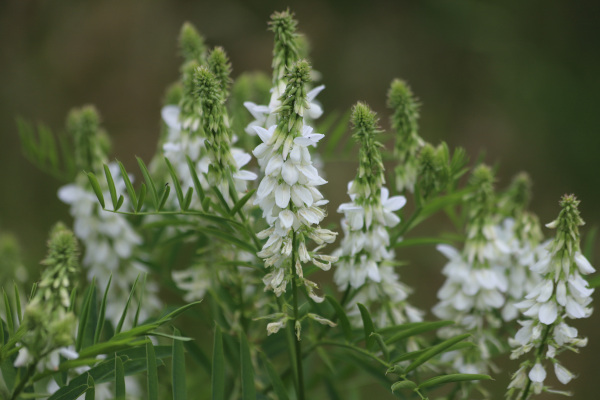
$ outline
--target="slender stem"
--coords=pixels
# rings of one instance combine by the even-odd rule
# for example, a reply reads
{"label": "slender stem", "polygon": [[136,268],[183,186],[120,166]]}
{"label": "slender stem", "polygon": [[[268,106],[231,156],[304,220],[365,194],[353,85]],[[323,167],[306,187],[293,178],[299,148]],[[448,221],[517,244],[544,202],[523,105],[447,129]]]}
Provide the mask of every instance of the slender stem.
{"label": "slender stem", "polygon": [[[294,317],[295,325],[299,321],[298,298],[298,290],[296,282],[297,275],[296,274],[295,268],[297,253],[297,244],[295,231],[292,232],[292,243],[293,245],[291,262],[292,278],[292,289],[293,303]],[[302,351],[300,338],[296,336],[295,344],[296,366],[298,381],[298,400],[304,400],[305,398],[304,394],[303,363]]]}

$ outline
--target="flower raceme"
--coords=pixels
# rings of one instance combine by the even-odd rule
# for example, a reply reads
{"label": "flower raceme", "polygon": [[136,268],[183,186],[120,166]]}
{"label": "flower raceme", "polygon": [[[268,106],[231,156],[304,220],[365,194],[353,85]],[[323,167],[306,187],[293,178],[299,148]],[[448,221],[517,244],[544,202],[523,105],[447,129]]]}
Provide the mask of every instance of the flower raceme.
{"label": "flower raceme", "polygon": [[[311,297],[321,301],[314,293],[315,284],[303,278],[301,264],[310,262],[327,271],[336,258],[307,251],[306,239],[310,238],[319,246],[335,241],[335,233],[317,226],[325,216],[325,211],[320,207],[328,203],[317,187],[326,183],[319,175],[312,163],[308,147],[316,145],[323,135],[314,133],[312,128],[304,124],[303,117],[308,105],[305,89],[305,84],[309,81],[310,67],[306,61],[300,61],[292,68],[278,113],[280,114],[279,123],[266,129],[258,126],[253,127],[262,141],[253,152],[265,174],[258,187],[254,203],[260,206],[269,228],[259,233],[259,238],[269,238],[258,255],[265,260],[265,267],[271,267],[272,271],[265,276],[264,281],[266,288],[274,291],[278,296],[285,292],[290,275],[286,273],[286,268],[295,268],[295,272],[304,283]],[[297,246],[297,258],[291,257]]]}
{"label": "flower raceme", "polygon": [[594,290],[588,287],[587,281],[582,277],[595,271],[580,249],[578,227],[584,224],[578,212],[579,201],[572,195],[565,195],[560,202],[562,208],[557,219],[545,226],[558,230],[554,240],[544,246],[539,260],[530,269],[542,277],[539,283],[521,302],[514,305],[528,318],[519,322],[521,327],[509,344],[515,347],[510,358],[516,359],[534,349],[534,361],[527,360],[522,363],[519,370],[515,373],[508,388],[507,397],[527,399],[534,393],[538,394],[544,391],[555,392],[544,385],[546,374],[545,364],[548,360],[553,364],[556,377],[561,383],[566,384],[575,376],[558,362],[556,356],[566,349],[577,351],[576,347],[584,347],[587,343],[587,339],[578,337],[578,330],[567,324],[566,319],[588,318],[593,310],[589,306],[592,300],[591,296]]}

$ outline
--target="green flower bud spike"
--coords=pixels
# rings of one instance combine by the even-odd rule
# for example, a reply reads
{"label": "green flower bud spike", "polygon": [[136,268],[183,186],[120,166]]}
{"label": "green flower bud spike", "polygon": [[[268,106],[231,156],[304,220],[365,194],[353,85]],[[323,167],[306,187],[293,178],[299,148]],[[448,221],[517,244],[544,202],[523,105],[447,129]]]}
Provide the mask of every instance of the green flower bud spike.
{"label": "green flower bud spike", "polygon": [[395,168],[396,182],[396,189],[399,191],[406,189],[413,192],[418,170],[418,165],[417,154],[424,143],[418,133],[419,104],[415,99],[408,85],[403,80],[395,79],[392,83],[388,92],[388,106],[393,110],[393,114],[391,118],[391,125],[397,135],[394,154],[400,164]]}
{"label": "green flower bud spike", "polygon": [[221,83],[211,71],[206,67],[199,67],[195,72],[196,96],[201,105],[203,117],[202,118],[202,124],[206,139],[205,144],[211,161],[208,174],[209,180],[212,184],[223,181],[227,176],[228,171],[232,174],[237,171],[236,163],[231,153],[230,144],[230,133],[226,121],[224,102],[224,94],[221,88]]}
{"label": "green flower bud spike", "polygon": [[192,23],[188,22],[185,22],[180,30],[179,41],[179,46],[181,54],[186,62],[194,61],[200,64],[204,64],[206,61],[206,53],[207,51],[204,38],[199,33]]}
{"label": "green flower bud spike", "polygon": [[468,200],[468,212],[467,239],[465,243],[465,251],[469,263],[476,261],[480,264],[485,264],[484,248],[491,238],[488,235],[489,227],[493,225],[492,217],[494,210],[494,187],[493,189],[494,177],[492,171],[487,165],[479,165],[473,172],[469,183],[476,188]]}
{"label": "green flower bud spike", "polygon": [[221,47],[215,47],[210,53],[208,57],[208,69],[212,72],[219,83],[220,89],[222,93],[223,99],[227,99],[229,96],[229,91],[231,86],[232,80],[230,76],[231,74],[231,65],[227,56],[223,48]]}
{"label": "green flower bud spike", "polygon": [[384,146],[376,140],[376,136],[381,132],[378,125],[378,119],[375,113],[365,104],[359,102],[354,107],[351,118],[351,122],[354,127],[354,131],[353,138],[360,144],[359,157],[359,167],[356,177],[349,192],[357,194],[355,201],[359,205],[375,204],[379,203],[380,190],[382,185],[385,184],[384,167],[380,149]]}
{"label": "green flower bud spike", "polygon": [[67,116],[66,127],[67,133],[73,138],[74,146],[76,168],[79,170],[95,171],[101,171],[104,162],[110,149],[110,141],[107,135],[100,127],[100,117],[94,106],[85,106],[80,108],[71,110]]}
{"label": "green flower bud spike", "polygon": [[293,14],[288,10],[280,12],[276,12],[271,15],[271,20],[269,23],[269,28],[275,35],[273,55],[273,85],[277,92],[277,98],[285,89],[287,75],[294,63],[298,61],[299,54],[296,29],[297,27],[297,21],[293,18]]}

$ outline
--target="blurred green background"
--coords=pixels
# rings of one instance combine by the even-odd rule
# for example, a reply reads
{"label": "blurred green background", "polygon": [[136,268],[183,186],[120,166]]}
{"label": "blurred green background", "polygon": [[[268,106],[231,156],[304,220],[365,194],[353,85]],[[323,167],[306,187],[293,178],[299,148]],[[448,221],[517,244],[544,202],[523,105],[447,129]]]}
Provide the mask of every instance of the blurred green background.
{"label": "blurred green background", "polygon": [[[532,208],[545,224],[556,217],[560,195],[573,192],[580,198],[586,233],[600,219],[600,171],[598,113],[600,102],[600,3],[588,1],[475,1],[451,0],[357,2],[312,0],[283,2],[250,0],[182,1],[107,0],[103,1],[5,1],[0,2],[0,203],[0,230],[15,233],[24,250],[25,263],[35,265],[42,256],[47,232],[56,219],[69,219],[67,207],[55,197],[60,184],[29,164],[21,154],[15,121],[16,115],[47,124],[56,131],[62,129],[67,111],[74,106],[91,103],[97,106],[114,144],[114,155],[134,170],[134,154],[149,160],[155,151],[159,130],[161,100],[166,86],[177,79],[179,62],[176,40],[180,26],[188,19],[205,35],[210,45],[223,45],[232,60],[234,77],[243,71],[259,70],[270,73],[272,34],[265,29],[270,13],[290,6],[312,46],[311,58],[314,68],[321,72],[326,89],[319,97],[326,111],[344,111],[360,99],[380,113],[384,128],[389,125],[384,96],[393,77],[406,79],[422,103],[421,137],[435,144],[442,140],[466,148],[472,159],[484,150],[486,163],[501,163],[497,184],[503,188],[516,172],[527,170],[535,182]],[[571,385],[578,398],[596,398],[592,391],[599,368],[600,340],[598,315],[575,324],[591,341],[580,355],[569,357],[566,365],[582,375]],[[402,275],[421,292],[415,297],[430,305],[442,279],[437,275],[444,261],[438,254],[430,254]],[[345,182],[353,176],[354,165],[337,161],[328,166],[326,196],[332,199],[331,215],[339,203],[345,201]],[[499,387],[507,382],[508,372],[499,377]]]}

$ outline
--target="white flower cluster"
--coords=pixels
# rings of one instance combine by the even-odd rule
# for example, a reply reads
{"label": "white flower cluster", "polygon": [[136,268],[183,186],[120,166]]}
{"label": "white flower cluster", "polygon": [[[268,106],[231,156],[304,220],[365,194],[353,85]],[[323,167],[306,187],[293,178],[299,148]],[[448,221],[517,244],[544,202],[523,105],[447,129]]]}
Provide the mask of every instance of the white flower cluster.
{"label": "white flower cluster", "polygon": [[368,305],[383,299],[390,304],[389,310],[381,309],[375,314],[380,327],[409,321],[417,322],[422,320],[422,313],[404,301],[411,292],[410,288],[401,282],[392,265],[385,263],[394,260],[394,253],[389,249],[390,241],[388,230],[400,223],[400,218],[394,213],[406,205],[406,198],[402,196],[389,197],[388,188],[382,187],[379,195],[374,197],[378,200],[375,204],[360,205],[356,203],[357,193],[351,193],[353,181],[348,184],[349,195],[352,201],[339,206],[338,212],[344,214],[341,224],[345,235],[340,248],[333,254],[339,258],[334,278],[340,290],[345,290],[349,287],[360,290],[348,305],[351,315],[355,314],[358,320],[357,303]]}
{"label": "white flower cluster", "polygon": [[565,385],[575,376],[558,362],[556,356],[566,349],[574,350],[587,345],[587,338],[579,338],[577,329],[568,325],[566,318],[577,319],[590,317],[592,310],[590,306],[594,290],[588,287],[588,283],[582,276],[596,271],[579,249],[579,236],[577,225],[584,225],[577,210],[578,201],[572,196],[564,196],[561,204],[563,208],[558,219],[546,226],[552,228],[558,228],[557,237],[548,244],[543,246],[541,258],[531,267],[531,271],[540,275],[542,279],[527,295],[524,300],[515,305],[527,319],[518,322],[522,327],[509,342],[514,348],[510,358],[515,359],[535,348],[535,362],[532,368],[530,361],[523,362],[519,370],[515,373],[509,386],[509,395],[520,390],[519,396],[531,388],[535,394],[551,390],[543,385],[547,374],[543,363],[546,359],[552,362],[557,379]]}
{"label": "white flower cluster", "polygon": [[495,236],[500,245],[501,254],[499,254],[500,263],[505,266],[508,283],[505,295],[506,301],[502,309],[502,316],[505,321],[512,321],[518,317],[519,312],[515,305],[534,289],[541,279],[540,275],[531,271],[530,267],[539,260],[543,251],[543,246],[539,245],[541,234],[536,220],[531,220],[531,216],[525,212],[516,222],[513,218],[506,218],[502,223],[495,226]]}
{"label": "white flower cluster", "polygon": [[[274,271],[265,276],[264,281],[267,288],[272,290],[278,295],[284,292],[289,278],[285,276],[286,261],[290,259],[293,248],[293,232],[304,232],[319,245],[334,242],[336,234],[317,226],[325,216],[325,211],[319,207],[328,203],[316,187],[326,183],[312,164],[308,146],[313,146],[325,135],[314,133],[311,127],[305,125],[298,137],[284,135],[277,130],[277,126],[273,125],[268,130],[258,126],[253,127],[263,142],[253,152],[266,173],[259,185],[254,203],[259,205],[263,211],[263,215],[270,227],[259,234],[260,239],[269,238],[257,256],[265,259],[265,267],[274,267]],[[311,262],[324,270],[329,270],[333,257],[317,254],[311,256],[306,248],[305,239],[300,239],[298,251],[298,262],[295,267],[298,275],[303,276],[300,262],[305,263]],[[308,284],[309,292],[316,299],[310,281],[304,280]]]}
{"label": "white flower cluster", "polygon": [[[70,212],[74,219],[74,225],[73,230],[78,239],[84,244],[85,250],[82,265],[88,268],[88,279],[96,278],[101,291],[105,289],[111,274],[119,279],[113,279],[107,304],[106,315],[116,325],[127,301],[132,285],[140,274],[148,273],[147,267],[139,262],[135,261],[135,257],[140,255],[139,247],[141,243],[141,239],[124,216],[100,210],[97,199],[92,189],[86,185],[87,179],[61,187],[58,192],[58,199],[71,206]],[[158,297],[158,286],[150,281],[146,283],[143,306],[140,316],[142,320],[161,307],[161,303]],[[110,163],[109,168],[114,179],[118,192],[125,192],[125,182],[120,178],[120,170],[116,164]],[[109,197],[108,189],[106,190],[105,197]]]}

